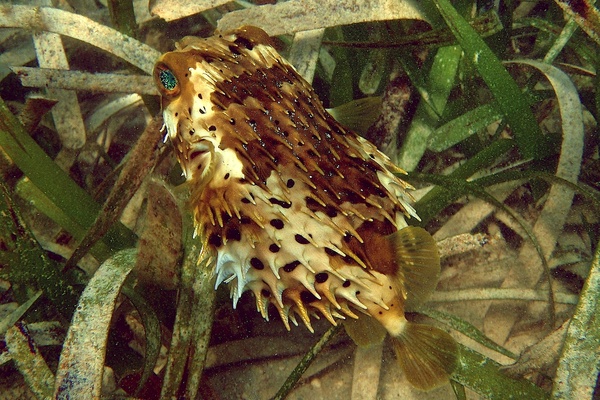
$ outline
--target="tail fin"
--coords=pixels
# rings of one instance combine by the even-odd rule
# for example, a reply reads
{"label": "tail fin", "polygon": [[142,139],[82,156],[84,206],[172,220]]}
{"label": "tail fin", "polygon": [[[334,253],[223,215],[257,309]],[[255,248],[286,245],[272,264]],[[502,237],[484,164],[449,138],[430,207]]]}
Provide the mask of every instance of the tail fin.
{"label": "tail fin", "polygon": [[407,322],[405,328],[401,334],[392,338],[394,350],[398,361],[409,382],[418,389],[429,390],[448,382],[449,376],[456,366],[458,355],[458,346],[454,339],[446,332],[438,328],[431,326]]}

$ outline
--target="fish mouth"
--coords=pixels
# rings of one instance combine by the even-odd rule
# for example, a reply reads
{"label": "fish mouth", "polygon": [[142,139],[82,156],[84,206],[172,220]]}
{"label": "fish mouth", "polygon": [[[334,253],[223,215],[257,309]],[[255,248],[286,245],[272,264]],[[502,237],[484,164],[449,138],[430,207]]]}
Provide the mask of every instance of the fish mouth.
{"label": "fish mouth", "polygon": [[205,139],[189,144],[187,151],[181,153],[181,159],[183,162],[185,176],[189,179],[195,177],[205,177],[214,159],[214,144],[209,140]]}

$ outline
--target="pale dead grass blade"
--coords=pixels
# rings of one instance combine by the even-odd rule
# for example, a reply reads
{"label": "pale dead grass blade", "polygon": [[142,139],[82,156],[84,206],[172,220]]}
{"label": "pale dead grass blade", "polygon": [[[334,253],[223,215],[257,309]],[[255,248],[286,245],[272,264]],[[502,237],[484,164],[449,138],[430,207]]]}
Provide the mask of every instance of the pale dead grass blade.
{"label": "pale dead grass blade", "polygon": [[168,22],[190,16],[222,5],[230,2],[230,0],[197,0],[193,1],[185,0],[158,0],[149,2],[150,13],[159,17]]}
{"label": "pale dead grass blade", "polygon": [[100,398],[101,394],[105,355],[110,324],[122,286],[135,264],[137,249],[127,249],[118,253],[102,264],[89,282],[79,300],[78,308],[74,315],[63,347],[57,372],[54,396],[58,398],[81,399]]}
{"label": "pale dead grass blade", "polygon": [[97,93],[101,92],[106,93],[112,92],[117,93],[136,93],[142,95],[158,95],[152,76],[136,75],[97,73],[92,73],[55,69],[24,67],[11,67],[10,69],[20,78],[22,85],[26,87],[49,88],[54,88],[89,91]]}
{"label": "pale dead grass blade", "polygon": [[[467,289],[447,291],[438,291],[433,293],[429,301],[433,303],[444,303],[474,301],[497,300],[535,301],[542,302],[547,301],[549,292],[541,290],[518,288],[477,288],[475,289]],[[578,301],[578,296],[573,294],[563,293],[555,293],[555,303],[575,305]]]}
{"label": "pale dead grass blade", "polygon": [[86,17],[54,8],[19,5],[0,5],[0,27],[20,28],[35,31],[45,31],[67,36],[80,40],[106,51],[128,62],[150,75],[153,70],[154,64],[160,55],[158,51],[149,46],[106,26],[100,24]]}
{"label": "pale dead grass blade", "polygon": [[319,57],[322,38],[324,33],[324,28],[314,30],[299,32],[294,35],[294,39],[289,53],[288,60],[300,74],[305,79],[309,82],[312,82]]}
{"label": "pale dead grass blade", "polygon": [[136,23],[141,26],[143,24],[156,18],[151,14],[150,9],[149,0],[132,0],[134,11]]}
{"label": "pale dead grass blade", "polygon": [[357,347],[354,357],[354,365],[351,398],[353,400],[373,400],[377,399],[382,360],[383,342],[369,347]]}
{"label": "pale dead grass blade", "polygon": [[54,376],[45,361],[36,344],[28,334],[27,329],[24,324],[20,323],[10,327],[6,333],[5,339],[8,352],[11,356],[13,361],[25,379],[30,390],[32,390],[39,399],[51,398],[53,388]]}
{"label": "pale dead grass blade", "polygon": [[492,239],[487,235],[480,233],[473,234],[463,233],[438,241],[437,245],[441,259],[472,251],[476,251],[487,245]]}
{"label": "pale dead grass blade", "polygon": [[[577,90],[567,75],[553,66],[539,62],[522,59],[519,63],[530,65],[541,71],[547,78],[555,90],[562,121],[563,138],[560,155],[556,172],[556,176],[571,182],[577,182],[582,160],[584,128],[583,123],[582,108]],[[533,232],[539,243],[545,258],[549,258],[554,249],[565,222],[570,209],[573,197],[573,190],[563,185],[553,183],[543,208],[533,228]],[[540,261],[537,250],[531,241],[527,241],[521,249],[518,259],[502,284],[502,288],[530,288],[537,284],[545,272]],[[519,318],[518,313],[507,314],[506,309],[499,305],[491,305],[484,321],[484,332],[500,344],[505,343],[514,324]],[[496,321],[503,321],[500,325]]]}
{"label": "pale dead grass blade", "polygon": [[598,324],[598,316],[600,312],[600,246],[597,246],[591,270],[581,293],[581,299],[576,308],[575,313],[568,327],[565,341],[554,382],[552,397],[556,399],[589,399],[593,398],[600,366],[600,348],[598,344],[600,340],[600,324]]}
{"label": "pale dead grass blade", "polygon": [[[576,88],[568,75],[559,69],[551,65],[531,60],[520,60],[514,62],[530,65],[540,70],[548,79],[552,85],[557,95],[563,133],[563,140],[561,150],[561,156],[557,167],[556,176],[570,182],[576,183],[581,169],[582,157],[584,128],[582,110],[582,105]],[[570,189],[564,196],[561,202],[569,207],[571,203],[572,192]],[[566,188],[559,185],[553,185],[552,189],[556,192],[564,192]],[[561,231],[563,226],[555,228],[555,231]],[[558,204],[553,207],[560,210],[560,204]],[[563,210],[564,217],[566,220],[566,214]]]}
{"label": "pale dead grass blade", "polygon": [[[63,148],[55,160],[63,170],[67,170],[71,167],[76,155],[72,150],[80,149],[86,143],[86,133],[79,103],[75,92],[68,90],[49,88],[46,91],[47,96],[57,100],[57,104],[52,108],[51,113],[53,117],[55,127]],[[33,39],[38,65],[43,68],[69,69],[69,65],[61,38],[58,34],[46,32],[33,33]]]}
{"label": "pale dead grass blade", "polygon": [[251,24],[264,29],[269,35],[274,36],[316,29],[364,22],[402,19],[425,20],[424,16],[419,9],[417,2],[388,0],[367,2],[341,2],[337,0],[293,0],[272,5],[265,5],[232,12],[225,15],[218,21],[218,30],[225,31],[234,29],[240,26]]}

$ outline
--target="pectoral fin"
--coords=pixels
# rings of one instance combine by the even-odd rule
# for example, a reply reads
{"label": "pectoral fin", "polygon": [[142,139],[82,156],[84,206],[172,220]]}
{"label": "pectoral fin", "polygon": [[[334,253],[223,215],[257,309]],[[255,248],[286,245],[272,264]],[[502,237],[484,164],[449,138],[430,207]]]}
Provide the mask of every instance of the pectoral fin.
{"label": "pectoral fin", "polygon": [[440,259],[436,243],[432,236],[423,228],[408,226],[392,234],[389,239],[393,242],[398,268],[397,278],[398,284],[406,298],[405,309],[410,311],[427,300],[436,287],[439,279],[440,269]]}

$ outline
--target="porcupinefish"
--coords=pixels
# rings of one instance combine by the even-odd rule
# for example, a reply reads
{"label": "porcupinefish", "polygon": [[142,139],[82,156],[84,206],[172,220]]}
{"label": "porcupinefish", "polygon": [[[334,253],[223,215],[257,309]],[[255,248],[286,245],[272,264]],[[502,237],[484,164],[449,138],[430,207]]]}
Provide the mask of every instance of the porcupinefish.
{"label": "porcupinefish", "polygon": [[188,184],[196,231],[213,258],[216,287],[224,282],[229,285],[234,307],[245,290],[253,292],[258,310],[267,320],[269,304],[275,307],[287,329],[299,318],[312,332],[311,317],[321,315],[335,325],[342,320],[363,319],[376,321],[390,334],[399,363],[409,381],[419,389],[431,389],[447,381],[457,359],[457,345],[449,334],[436,327],[409,322],[404,315],[405,307],[418,305],[435,289],[440,271],[440,262],[435,242],[424,229],[408,226],[405,219],[418,217],[411,204],[410,185],[396,176],[404,173],[371,143],[339,124],[325,109],[314,90],[274,48],[267,34],[259,28],[244,27],[205,38],[185,37],[179,42],[176,50],[165,54],[155,63],[154,78],[161,95],[165,126]]}

